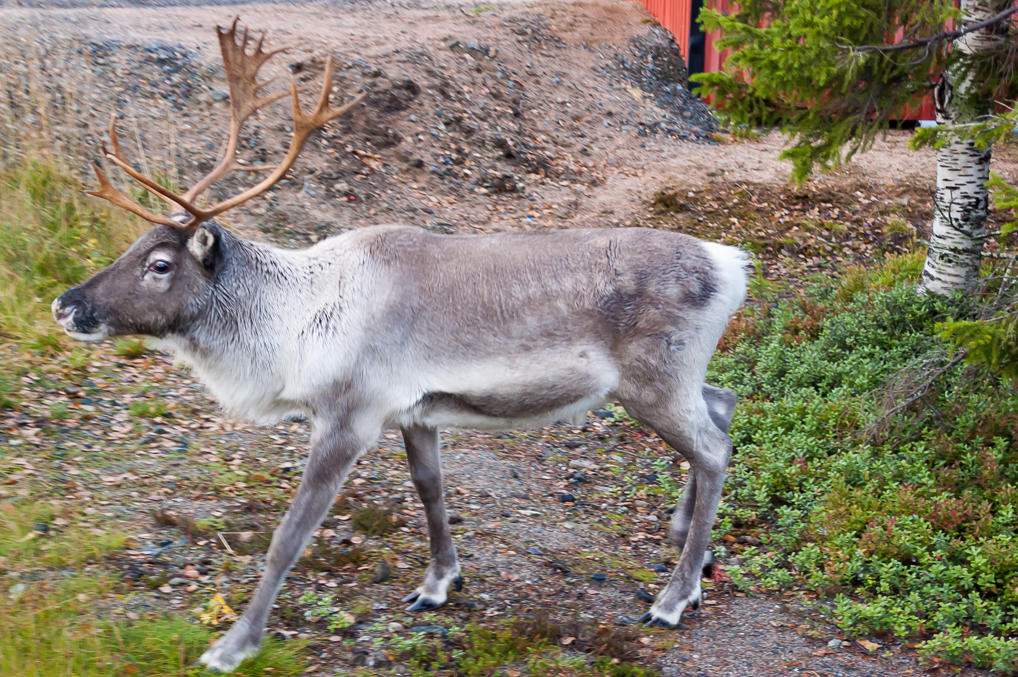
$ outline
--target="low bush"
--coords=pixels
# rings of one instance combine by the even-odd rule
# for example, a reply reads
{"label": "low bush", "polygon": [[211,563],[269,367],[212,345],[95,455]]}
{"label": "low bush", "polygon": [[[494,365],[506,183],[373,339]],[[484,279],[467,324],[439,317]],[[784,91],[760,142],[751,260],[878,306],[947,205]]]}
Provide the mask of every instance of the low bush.
{"label": "low bush", "polygon": [[839,626],[860,633],[879,632],[917,640],[921,653],[1014,672],[1018,666],[1018,500],[1018,393],[994,376],[960,364],[951,367],[914,402],[885,421],[890,384],[920,380],[928,374],[930,356],[946,356],[936,326],[947,317],[965,315],[964,301],[916,294],[910,265],[898,259],[879,270],[849,275],[846,283],[819,282],[801,293],[749,308],[739,323],[741,338],[714,358],[710,380],[733,389],[742,397],[731,432],[736,450],[722,510],[721,531],[753,530],[763,536],[764,548],[746,551],[732,579],[766,587],[806,586],[834,599],[827,609]]}

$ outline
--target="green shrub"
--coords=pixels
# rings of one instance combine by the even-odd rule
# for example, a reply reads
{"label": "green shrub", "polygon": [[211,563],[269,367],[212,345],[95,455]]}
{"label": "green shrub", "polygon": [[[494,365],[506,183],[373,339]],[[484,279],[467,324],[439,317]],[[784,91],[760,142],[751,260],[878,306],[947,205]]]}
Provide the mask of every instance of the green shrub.
{"label": "green shrub", "polygon": [[845,284],[819,283],[801,295],[763,304],[743,315],[752,317],[752,340],[740,340],[715,357],[709,379],[735,390],[742,397],[731,432],[736,450],[722,510],[723,528],[768,525],[761,534],[766,548],[747,550],[732,580],[766,587],[805,586],[835,597],[830,616],[842,627],[855,632],[884,632],[918,640],[921,652],[1003,670],[1018,671],[1018,652],[1012,637],[1018,630],[1018,415],[1018,392],[995,377],[956,364],[923,397],[897,414],[880,437],[864,434],[881,414],[887,382],[942,346],[936,327],[948,317],[964,315],[963,301],[918,295],[900,272],[911,268],[896,260],[888,270],[850,276]]}

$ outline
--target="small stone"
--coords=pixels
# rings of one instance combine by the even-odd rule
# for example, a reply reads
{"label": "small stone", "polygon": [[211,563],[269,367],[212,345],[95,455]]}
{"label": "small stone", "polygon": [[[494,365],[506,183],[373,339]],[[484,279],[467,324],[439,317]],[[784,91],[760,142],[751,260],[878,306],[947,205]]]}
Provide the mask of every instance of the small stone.
{"label": "small stone", "polygon": [[371,581],[373,583],[381,583],[387,580],[391,577],[392,571],[391,566],[386,561],[382,560],[377,563],[373,569]]}
{"label": "small stone", "polygon": [[449,512],[447,518],[447,520],[450,525],[454,524],[458,524],[463,522],[463,517],[459,513],[453,512]]}
{"label": "small stone", "polygon": [[543,555],[543,552],[537,548],[529,548],[524,551],[527,554],[536,555],[541,556],[539,555]]}
{"label": "small stone", "polygon": [[188,579],[181,577],[174,577],[167,580],[168,585],[173,586],[178,586],[187,584],[189,582]]}
{"label": "small stone", "polygon": [[406,628],[400,623],[394,621],[389,623],[387,627],[389,631],[394,633],[403,631]]}
{"label": "small stone", "polygon": [[574,459],[569,461],[568,466],[572,468],[577,468],[589,470],[597,468],[593,462],[587,460],[581,459]]}
{"label": "small stone", "polygon": [[641,588],[637,590],[635,595],[638,600],[649,603],[653,602],[655,597],[645,590]]}
{"label": "small stone", "polygon": [[422,625],[420,626],[413,626],[409,628],[410,632],[424,634],[437,634],[444,637],[448,634],[448,630],[442,626],[432,625]]}
{"label": "small stone", "polygon": [[216,89],[211,92],[210,95],[213,100],[219,102],[225,101],[229,99],[229,94],[225,91]]}
{"label": "small stone", "polygon": [[835,638],[830,640],[827,644],[828,648],[833,649],[838,649],[842,647],[843,643],[840,639]]}
{"label": "small stone", "polygon": [[678,677],[680,673],[677,667],[671,666],[665,666],[661,668],[661,673],[663,677]]}
{"label": "small stone", "polygon": [[668,567],[663,564],[658,563],[651,566],[651,569],[656,572],[662,573],[668,571]]}
{"label": "small stone", "polygon": [[595,573],[590,576],[590,579],[595,582],[602,583],[607,580],[607,576],[602,573]]}
{"label": "small stone", "polygon": [[570,479],[572,483],[578,484],[587,483],[591,480],[582,472],[577,472],[572,475]]}
{"label": "small stone", "polygon": [[563,503],[575,503],[575,497],[571,494],[565,493],[560,495],[559,496],[559,501]]}

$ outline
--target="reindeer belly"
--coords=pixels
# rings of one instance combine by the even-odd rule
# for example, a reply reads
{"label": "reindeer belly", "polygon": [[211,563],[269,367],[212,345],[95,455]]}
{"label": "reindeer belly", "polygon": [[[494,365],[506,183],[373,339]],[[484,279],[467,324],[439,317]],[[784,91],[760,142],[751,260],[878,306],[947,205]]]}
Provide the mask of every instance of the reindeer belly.
{"label": "reindeer belly", "polygon": [[450,366],[444,378],[433,379],[413,408],[417,420],[430,426],[499,429],[526,427],[582,417],[588,410],[602,404],[618,384],[617,371],[609,359],[590,350],[570,350],[571,360],[560,354],[488,361],[484,364]]}

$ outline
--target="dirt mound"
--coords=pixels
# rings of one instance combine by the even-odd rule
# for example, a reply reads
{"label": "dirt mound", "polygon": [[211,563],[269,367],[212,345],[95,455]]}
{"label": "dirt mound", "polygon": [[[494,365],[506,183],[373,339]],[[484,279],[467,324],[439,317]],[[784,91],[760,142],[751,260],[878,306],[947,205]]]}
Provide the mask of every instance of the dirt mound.
{"label": "dirt mound", "polygon": [[[614,173],[641,166],[647,149],[664,150],[685,142],[711,143],[715,125],[706,106],[686,90],[683,60],[667,32],[650,22],[637,4],[615,5],[596,2],[570,7],[507,3],[450,13],[435,6],[396,8],[380,3],[344,3],[341,16],[326,16],[310,34],[302,24],[271,32],[270,43],[294,45],[275,65],[275,75],[295,74],[307,101],[319,85],[326,54],[337,61],[336,99],[367,89],[366,101],[320,135],[282,186],[269,198],[230,216],[293,242],[313,240],[355,225],[384,221],[408,221],[441,231],[554,225],[581,212],[582,198],[604,185]],[[30,45],[11,40],[8,49],[33,58],[6,60],[19,65],[4,76],[15,109],[50,125],[46,135],[65,138],[71,158],[97,154],[108,110],[116,110],[137,162],[187,185],[213,164],[224,137],[228,97],[212,39],[212,25],[223,21],[222,11],[206,7],[187,11],[187,31],[172,31],[174,9],[164,8],[156,22],[140,9],[67,12],[46,18],[55,29]],[[252,163],[270,162],[281,155],[289,136],[289,116],[282,102],[250,122],[242,149]],[[9,35],[23,34],[36,17],[30,12],[6,15]],[[46,116],[38,112],[40,93],[33,85],[34,68],[44,70]],[[247,176],[223,181],[222,195],[236,191]],[[244,17],[254,26],[276,26],[252,11]],[[114,19],[125,28],[112,38],[105,20]]]}

